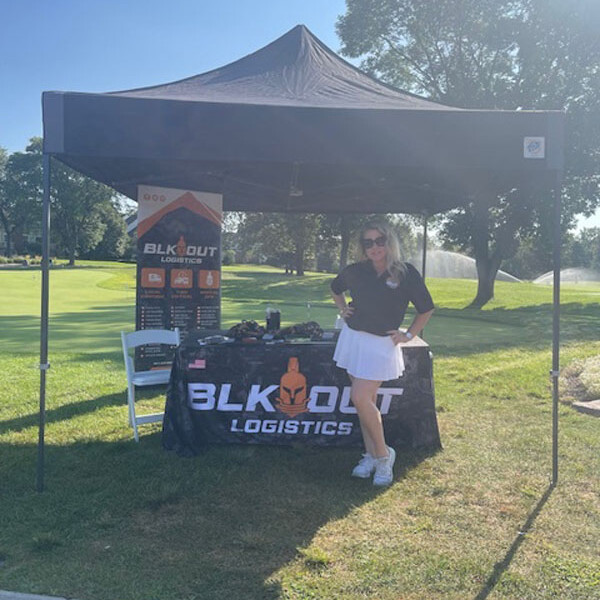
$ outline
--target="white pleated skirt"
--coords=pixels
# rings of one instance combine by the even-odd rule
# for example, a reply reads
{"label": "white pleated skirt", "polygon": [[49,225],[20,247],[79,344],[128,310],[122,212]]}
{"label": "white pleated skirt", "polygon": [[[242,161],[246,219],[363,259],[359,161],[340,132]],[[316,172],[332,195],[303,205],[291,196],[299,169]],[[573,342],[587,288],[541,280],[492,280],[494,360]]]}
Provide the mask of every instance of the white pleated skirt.
{"label": "white pleated skirt", "polygon": [[338,366],[344,369],[351,375],[357,378],[374,381],[386,381],[399,378],[404,373],[404,366],[403,351],[401,345],[394,345],[390,336],[379,336],[365,332],[353,330],[344,323],[338,339],[334,355],[334,360]]}

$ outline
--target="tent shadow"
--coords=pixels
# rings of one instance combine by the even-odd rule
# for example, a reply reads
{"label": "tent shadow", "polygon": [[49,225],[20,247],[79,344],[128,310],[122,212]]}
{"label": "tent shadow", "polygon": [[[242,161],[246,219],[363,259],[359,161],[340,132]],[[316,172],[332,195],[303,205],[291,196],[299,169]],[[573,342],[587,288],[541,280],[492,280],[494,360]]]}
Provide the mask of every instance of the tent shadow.
{"label": "tent shadow", "polygon": [[[425,336],[437,355],[464,356],[483,351],[525,346],[534,350],[550,346],[552,329],[552,307],[550,303],[515,309],[497,308],[490,310],[478,310],[462,308],[438,308]],[[120,330],[133,330],[134,316],[133,305],[105,305],[92,307],[88,312],[70,312],[53,315],[50,320],[50,363],[56,352],[77,352],[80,360],[87,360],[87,356],[110,358],[122,367],[121,358]],[[581,341],[597,339],[597,323],[600,316],[600,303],[583,304],[565,301],[561,306],[561,339],[567,341],[576,340]],[[26,352],[36,355],[39,350],[39,317],[30,315],[0,317],[0,326],[4,350],[21,353]],[[248,291],[236,281],[236,301],[256,305],[257,293]],[[304,306],[301,298],[291,299],[285,295],[287,305]],[[328,307],[327,303],[315,301],[313,307]],[[273,294],[273,302],[277,302],[279,297]],[[281,287],[281,294],[286,294],[285,287]],[[311,292],[306,297],[316,297]],[[306,285],[313,285],[309,279]],[[254,281],[252,288],[258,287]]]}
{"label": "tent shadow", "polygon": [[513,559],[524,540],[549,498],[556,485],[557,484],[551,483],[541,497],[528,516],[524,524],[513,541],[504,558],[495,565],[493,570],[483,587],[474,600],[485,600],[494,590],[501,577],[511,565]]}
{"label": "tent shadow", "polygon": [[[299,550],[308,547],[321,527],[344,517],[383,492],[366,481],[352,479],[348,475],[356,459],[356,450],[257,446],[212,446],[195,458],[185,459],[161,450],[159,433],[143,436],[139,445],[132,442],[85,442],[47,448],[48,477],[42,499],[21,469],[9,469],[6,484],[12,489],[6,510],[19,509],[32,522],[27,526],[10,526],[4,533],[6,566],[25,571],[43,558],[43,577],[39,582],[40,590],[53,590],[70,597],[83,588],[125,597],[121,584],[133,580],[140,598],[172,594],[175,584],[178,597],[192,597],[202,589],[202,598],[279,598],[282,590],[273,576],[290,561],[305,560]],[[30,465],[35,454],[33,446],[4,445],[0,450],[10,464]],[[423,451],[398,453],[396,481],[400,480],[432,452]],[[77,567],[81,560],[95,566],[82,572]],[[65,561],[65,556],[79,556],[77,561]],[[51,548],[40,547],[39,539],[45,540]]]}
{"label": "tent shadow", "polygon": [[[49,322],[50,359],[55,352],[89,352],[91,348],[94,353],[119,351],[121,347],[120,330],[134,330],[134,306],[118,305],[92,306],[89,310],[78,312],[67,312],[51,315]],[[35,315],[12,315],[0,317],[0,328],[4,350],[19,353],[28,352],[34,354],[39,353],[40,333],[40,317]]]}
{"label": "tent shadow", "polygon": [[[436,321],[425,331],[437,357],[451,356],[463,357],[478,353],[518,347],[533,350],[551,349],[552,340],[552,304],[520,307],[515,309],[499,308],[488,310],[442,308],[437,310],[435,316]],[[584,305],[575,302],[561,303],[561,327],[560,334],[561,342],[581,342],[597,340],[597,323],[600,316],[600,304],[592,303]],[[453,319],[458,324],[449,326],[443,321]],[[441,335],[450,331],[452,336]]]}
{"label": "tent shadow", "polygon": [[[46,408],[46,414],[45,423],[50,424],[64,421],[93,412],[108,406],[123,406],[125,415],[126,400],[126,390],[121,393],[117,393],[91,399],[62,405],[56,408]],[[18,432],[31,427],[37,427],[39,424],[39,413],[35,412],[10,419],[0,421],[0,435],[10,432]]]}

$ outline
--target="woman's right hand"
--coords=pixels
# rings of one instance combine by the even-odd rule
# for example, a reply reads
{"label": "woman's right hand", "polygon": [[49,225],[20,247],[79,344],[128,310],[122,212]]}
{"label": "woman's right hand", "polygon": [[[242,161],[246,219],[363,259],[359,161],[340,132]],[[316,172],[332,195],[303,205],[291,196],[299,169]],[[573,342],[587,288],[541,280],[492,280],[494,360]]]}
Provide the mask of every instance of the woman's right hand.
{"label": "woman's right hand", "polygon": [[350,306],[346,306],[340,310],[340,316],[345,320],[347,320],[353,314],[354,310],[354,308]]}

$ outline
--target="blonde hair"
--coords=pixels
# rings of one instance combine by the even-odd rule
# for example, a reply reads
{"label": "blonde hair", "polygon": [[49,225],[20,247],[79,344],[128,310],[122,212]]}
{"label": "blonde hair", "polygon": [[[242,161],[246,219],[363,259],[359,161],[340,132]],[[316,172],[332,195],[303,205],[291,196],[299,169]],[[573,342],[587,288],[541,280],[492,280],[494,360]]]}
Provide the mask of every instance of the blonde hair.
{"label": "blonde hair", "polygon": [[361,228],[359,240],[360,255],[360,259],[364,260],[368,259],[362,240],[365,233],[370,230],[375,230],[385,236],[386,240],[386,267],[391,277],[391,279],[398,283],[404,279],[407,269],[405,264],[402,259],[399,239],[394,229],[388,223],[376,221],[367,223]]}

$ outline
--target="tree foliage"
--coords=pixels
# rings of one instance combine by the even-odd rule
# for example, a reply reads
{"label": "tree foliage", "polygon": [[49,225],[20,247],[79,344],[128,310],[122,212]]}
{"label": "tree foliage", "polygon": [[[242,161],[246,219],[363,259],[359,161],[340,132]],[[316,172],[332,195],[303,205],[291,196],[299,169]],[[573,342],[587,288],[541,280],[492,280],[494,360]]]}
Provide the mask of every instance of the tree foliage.
{"label": "tree foliage", "polygon": [[308,264],[314,266],[316,234],[319,228],[320,216],[308,214],[259,213],[246,213],[241,219],[237,227],[237,240],[240,262],[251,262],[266,263],[286,268],[286,272],[295,272],[299,275],[303,275]]}
{"label": "tree foliage", "polygon": [[576,235],[571,235],[567,236],[564,246],[564,258],[563,265],[565,268],[570,267],[580,267],[593,269],[600,272],[600,227],[595,227],[591,228],[584,228]]}
{"label": "tree foliage", "polygon": [[[561,264],[562,268],[568,268],[579,267],[593,269],[600,272],[600,227],[582,229],[577,234],[569,233],[563,236],[562,245],[562,257]],[[521,243],[515,255],[503,263],[503,269],[521,279],[534,279],[541,274],[551,271],[553,267],[552,262],[544,253],[540,253],[532,239],[528,238]]]}
{"label": "tree foliage", "polygon": [[111,196],[110,200],[100,203],[96,212],[101,225],[102,236],[96,245],[87,249],[87,251],[81,251],[82,256],[88,259],[105,260],[109,259],[114,260],[124,257],[130,248],[130,239],[127,234],[125,221],[121,212],[119,203]]}
{"label": "tree foliage", "polygon": [[[123,219],[114,193],[110,188],[88,178],[53,159],[51,163],[52,177],[51,202],[52,236],[51,240],[58,250],[69,258],[70,264],[74,264],[76,257],[86,254],[99,258],[117,258],[123,255],[127,241]],[[42,138],[32,138],[25,151],[12,154],[7,157],[5,152],[0,152],[0,217],[7,239],[7,255],[11,252],[10,242],[15,234],[24,230],[39,231],[41,219],[42,187]]]}
{"label": "tree foliage", "polygon": [[14,250],[14,237],[19,234],[23,234],[25,229],[39,230],[41,215],[41,206],[42,180],[41,163],[36,154],[36,146],[33,141],[24,152],[19,152],[9,155],[4,151],[0,152],[0,217],[6,240],[6,255],[11,256]]}
{"label": "tree foliage", "polygon": [[[337,28],[343,43],[342,52],[351,57],[363,57],[362,66],[370,73],[396,86],[446,104],[468,108],[533,109],[567,109],[566,177],[564,194],[563,227],[572,226],[576,213],[590,214],[599,203],[600,113],[600,47],[597,34],[600,23],[600,4],[595,0],[581,0],[575,3],[564,0],[439,0],[435,2],[416,0],[347,0],[347,13],[339,18]],[[472,252],[477,261],[481,284],[474,304],[480,306],[493,296],[493,280],[502,260],[514,254],[521,239],[531,239],[547,247],[550,198],[546,195],[478,199],[483,201],[453,213],[441,222],[442,234],[446,241]]]}
{"label": "tree foliage", "polygon": [[413,232],[413,224],[409,219],[394,215],[350,215],[330,214],[326,215],[267,213],[237,214],[235,221],[229,220],[229,227],[235,227],[235,231],[226,229],[224,233],[224,242],[225,250],[235,250],[237,262],[265,263],[284,268],[286,272],[301,275],[308,269],[330,272],[336,272],[353,260],[357,254],[357,234],[364,224],[374,219],[387,221],[394,226],[400,239],[404,258],[407,259],[417,252],[417,238]]}
{"label": "tree foliage", "polygon": [[73,265],[77,257],[96,247],[103,239],[108,226],[102,217],[109,209],[113,195],[113,191],[102,184],[90,179],[68,167],[53,163],[53,171],[52,176],[53,190],[51,203],[52,217],[52,229],[69,260],[69,265]]}

